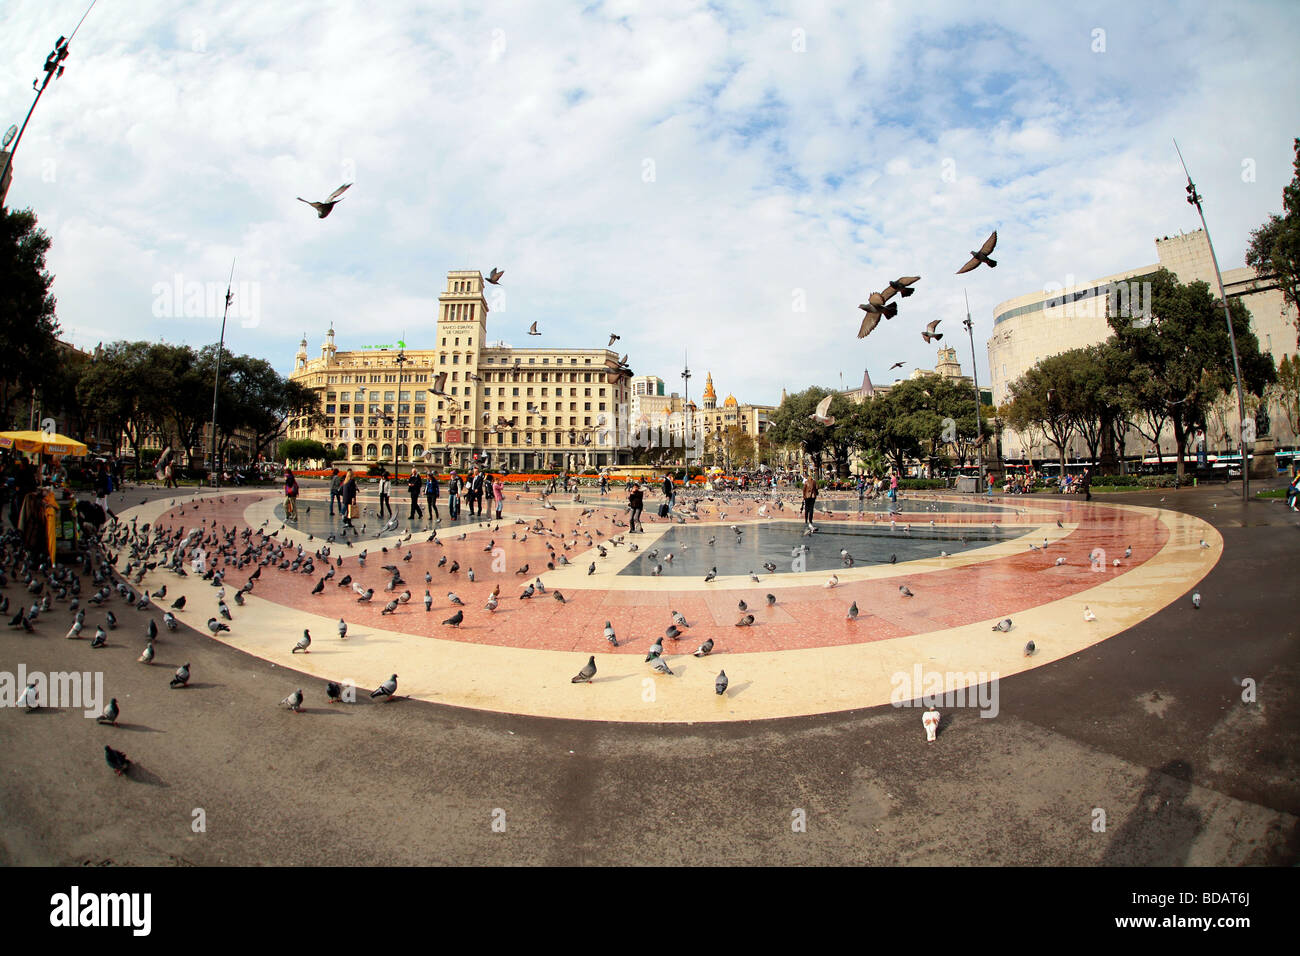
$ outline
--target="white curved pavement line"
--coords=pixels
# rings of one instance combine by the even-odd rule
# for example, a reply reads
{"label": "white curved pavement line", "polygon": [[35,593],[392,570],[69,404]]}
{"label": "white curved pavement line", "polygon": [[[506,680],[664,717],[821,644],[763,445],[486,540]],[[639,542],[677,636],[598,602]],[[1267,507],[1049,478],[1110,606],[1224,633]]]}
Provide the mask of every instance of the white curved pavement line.
{"label": "white curved pavement line", "polygon": [[[336,620],[246,595],[246,607],[232,607],[232,632],[218,638],[231,647],[323,680],[352,680],[366,694],[391,674],[399,674],[399,696],[461,707],[532,716],[603,721],[685,723],[771,719],[852,710],[890,703],[901,675],[911,679],[918,664],[923,671],[957,675],[948,689],[963,688],[987,675],[1004,678],[1072,655],[1139,623],[1176,600],[1211,570],[1222,555],[1223,539],[1211,525],[1184,513],[1115,504],[1105,504],[1163,520],[1171,534],[1165,546],[1143,564],[1067,598],[1017,613],[1011,633],[991,631],[1003,614],[967,625],[881,641],[775,652],[716,652],[703,660],[690,657],[692,634],[682,641],[683,653],[664,657],[677,676],[655,675],[639,654],[596,654],[598,672],[594,683],[574,685],[570,680],[587,660],[584,653],[463,643],[350,624],[347,641],[338,639]],[[158,570],[145,577],[147,586],[169,585],[168,597],[188,596],[182,619],[204,632],[204,621],[216,611],[212,587],[194,575],[183,578]],[[305,626],[314,633],[310,654],[290,653]],[[638,579],[640,589],[678,590],[678,582]],[[152,520],[168,508],[155,503],[134,509],[141,520]],[[731,685],[723,697],[714,694],[714,681],[720,669],[726,669]],[[1038,647],[1032,658],[1024,657],[1023,647],[1032,638]],[[1083,622],[1085,604],[1096,613],[1096,622]],[[870,631],[870,613],[859,618],[858,627]],[[286,694],[300,680],[286,676]],[[918,686],[908,700],[927,690]]]}

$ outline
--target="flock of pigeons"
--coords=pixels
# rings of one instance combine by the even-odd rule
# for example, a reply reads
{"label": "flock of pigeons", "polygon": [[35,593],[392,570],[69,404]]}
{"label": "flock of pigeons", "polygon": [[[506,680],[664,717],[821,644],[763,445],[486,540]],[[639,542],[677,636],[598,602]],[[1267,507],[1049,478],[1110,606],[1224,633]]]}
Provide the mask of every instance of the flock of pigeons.
{"label": "flock of pigeons", "polygon": [[[914,284],[920,280],[920,276],[903,276],[889,282],[882,291],[871,293],[867,302],[858,306],[864,313],[858,332],[858,338],[864,338],[874,331],[882,319],[891,319],[898,314],[898,304],[890,301],[896,296],[907,298],[915,293]],[[970,251],[971,258],[955,274],[962,274],[972,271],[982,263],[993,269],[998,264],[988,256],[995,249],[998,234],[994,231],[978,250]],[[921,335],[926,343],[942,340],[943,334],[935,331],[942,320],[933,320],[927,324]],[[901,367],[904,363],[894,363],[891,369]]]}

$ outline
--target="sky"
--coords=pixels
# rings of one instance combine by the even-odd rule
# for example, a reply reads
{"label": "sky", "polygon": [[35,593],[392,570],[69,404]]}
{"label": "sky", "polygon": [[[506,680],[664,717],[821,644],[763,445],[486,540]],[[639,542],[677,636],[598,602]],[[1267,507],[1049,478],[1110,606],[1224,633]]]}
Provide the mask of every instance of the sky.
{"label": "sky", "polygon": [[[1294,55],[1300,3],[794,3],[479,3],[99,0],[71,43],[65,74],[44,93],[18,150],[8,206],[33,209],[54,242],[49,258],[62,337],[83,348],[123,338],[214,344],[233,259],[235,297],[226,345],[290,371],[302,335],[315,357],[332,321],[340,350],[404,341],[409,349],[433,346],[437,298],[449,269],[506,270],[489,300],[488,338],[518,346],[603,347],[614,331],[635,374],[657,374],[678,392],[686,352],[696,396],[710,371],[720,398],[775,405],[783,389],[892,382],[892,362],[933,369],[937,351],[919,333],[934,318],[968,372],[972,351],[961,325],[969,296],[981,382],[988,383],[987,347],[996,305],[1013,297],[1156,262],[1155,238],[1200,227],[1172,141],[1176,137],[1198,186],[1222,268],[1241,267],[1250,231],[1280,209],[1300,129],[1300,62]],[[90,0],[0,0],[0,126],[22,123],[48,51],[77,24]],[[897,317],[859,341],[860,304],[897,275],[922,276]],[[994,228],[998,268],[953,275]],[[295,197],[322,199],[345,181],[355,183],[325,221]]]}

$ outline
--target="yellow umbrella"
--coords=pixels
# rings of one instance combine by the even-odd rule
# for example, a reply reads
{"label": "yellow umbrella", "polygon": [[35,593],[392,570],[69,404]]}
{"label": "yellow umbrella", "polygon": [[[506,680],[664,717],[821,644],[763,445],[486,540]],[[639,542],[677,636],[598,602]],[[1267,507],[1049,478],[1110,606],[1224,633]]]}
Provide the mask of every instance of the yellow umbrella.
{"label": "yellow umbrella", "polygon": [[60,456],[84,456],[88,454],[88,448],[84,443],[60,434],[29,430],[0,432],[0,449],[16,450],[31,453],[39,453]]}

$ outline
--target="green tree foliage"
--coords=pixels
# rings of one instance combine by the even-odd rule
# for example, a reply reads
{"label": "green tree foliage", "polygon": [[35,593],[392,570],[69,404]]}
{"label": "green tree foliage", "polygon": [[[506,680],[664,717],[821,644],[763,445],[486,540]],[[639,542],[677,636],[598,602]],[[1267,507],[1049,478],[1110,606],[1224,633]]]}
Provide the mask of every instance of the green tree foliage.
{"label": "green tree foliage", "polygon": [[[1151,379],[1152,399],[1166,406],[1177,446],[1177,477],[1182,481],[1187,443],[1195,431],[1204,427],[1207,410],[1219,395],[1233,387],[1233,359],[1222,305],[1211,293],[1207,283],[1200,281],[1184,285],[1169,271],[1161,268],[1152,279],[1152,321],[1136,324],[1130,317],[1112,316],[1107,320],[1116,334],[1117,346],[1135,369]],[[1232,299],[1229,306],[1245,390],[1259,395],[1277,379],[1271,355],[1260,352],[1258,340],[1250,328],[1249,313],[1239,299]]]}
{"label": "green tree foliage", "polygon": [[[1285,301],[1295,309],[1300,309],[1300,138],[1295,138],[1294,177],[1283,191],[1283,213],[1270,215],[1268,221],[1252,232],[1246,255],[1247,264],[1262,274],[1275,275],[1281,287]],[[1300,312],[1294,320],[1297,327],[1297,343],[1300,347]]]}
{"label": "green tree foliage", "polygon": [[295,463],[300,463],[306,461],[330,461],[335,460],[335,453],[333,449],[316,440],[310,439],[289,439],[279,443],[276,455],[277,460]]}
{"label": "green tree foliage", "polygon": [[0,425],[7,427],[17,424],[27,427],[26,415],[16,411],[20,399],[28,397],[52,375],[57,365],[56,348],[57,323],[55,298],[51,292],[53,277],[46,269],[45,261],[51,242],[47,233],[37,227],[37,217],[29,210],[0,211]]}

